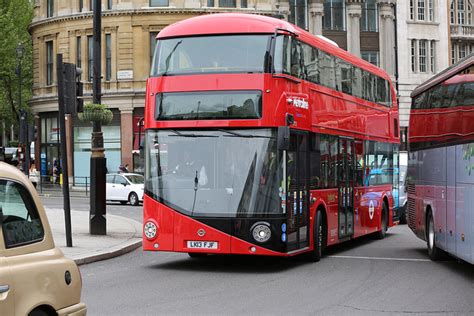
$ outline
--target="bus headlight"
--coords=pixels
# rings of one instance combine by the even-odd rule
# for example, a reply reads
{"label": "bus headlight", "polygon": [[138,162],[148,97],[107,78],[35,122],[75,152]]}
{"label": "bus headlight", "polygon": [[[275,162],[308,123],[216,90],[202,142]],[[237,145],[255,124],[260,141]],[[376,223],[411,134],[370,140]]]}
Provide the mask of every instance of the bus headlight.
{"label": "bus headlight", "polygon": [[259,223],[254,224],[252,228],[251,227],[251,232],[254,239],[258,242],[262,243],[266,242],[270,239],[271,235],[271,230],[268,224],[266,223],[259,222]]}
{"label": "bus headlight", "polygon": [[157,234],[157,225],[154,223],[150,221],[149,221],[145,223],[144,228],[144,234],[147,239],[151,239],[150,240],[155,238]]}

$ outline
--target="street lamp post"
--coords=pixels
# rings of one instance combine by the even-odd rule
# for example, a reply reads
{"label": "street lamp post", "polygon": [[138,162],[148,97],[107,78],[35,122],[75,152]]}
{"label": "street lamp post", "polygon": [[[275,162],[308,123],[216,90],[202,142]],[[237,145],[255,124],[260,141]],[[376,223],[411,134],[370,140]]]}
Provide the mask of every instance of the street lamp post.
{"label": "street lamp post", "polygon": [[[17,73],[19,81],[18,102],[18,108],[20,112],[22,109],[22,80],[21,63],[24,53],[25,49],[20,42],[16,48],[17,66]],[[20,133],[24,133],[23,138],[25,141],[25,158],[23,166],[23,171],[27,176],[29,172],[30,156],[30,145],[28,141],[28,131],[20,129]],[[25,122],[23,126],[27,127],[29,123]],[[25,119],[27,120],[27,116]]]}

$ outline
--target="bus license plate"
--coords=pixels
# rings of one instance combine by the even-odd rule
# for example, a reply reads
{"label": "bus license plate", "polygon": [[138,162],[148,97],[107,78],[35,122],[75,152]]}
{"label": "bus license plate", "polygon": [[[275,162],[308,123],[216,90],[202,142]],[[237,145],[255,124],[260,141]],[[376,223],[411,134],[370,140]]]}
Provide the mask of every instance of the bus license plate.
{"label": "bus license plate", "polygon": [[218,242],[204,241],[187,241],[187,248],[200,249],[218,249]]}

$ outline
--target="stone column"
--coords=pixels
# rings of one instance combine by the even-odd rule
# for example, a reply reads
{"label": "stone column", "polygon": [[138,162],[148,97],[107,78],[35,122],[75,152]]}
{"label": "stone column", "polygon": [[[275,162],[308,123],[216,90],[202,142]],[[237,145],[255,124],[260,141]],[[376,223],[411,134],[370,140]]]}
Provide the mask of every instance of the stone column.
{"label": "stone column", "polygon": [[132,171],[133,169],[133,158],[132,154],[133,146],[133,108],[127,109],[120,109],[121,121],[121,164],[126,165],[124,164],[129,164],[129,170]]}
{"label": "stone column", "polygon": [[380,65],[390,76],[394,77],[396,71],[395,58],[395,20],[394,11],[396,0],[377,0],[377,3],[379,11],[379,32],[380,54]]}
{"label": "stone column", "polygon": [[362,13],[361,7],[361,3],[351,1],[347,3],[347,43],[348,51],[353,54],[359,57],[361,56],[360,49],[360,25],[361,11]]}
{"label": "stone column", "polygon": [[310,12],[309,29],[310,33],[311,33],[315,35],[322,35],[323,25],[322,23],[322,19],[324,15],[324,7],[323,0],[312,0],[309,4],[309,14]]}

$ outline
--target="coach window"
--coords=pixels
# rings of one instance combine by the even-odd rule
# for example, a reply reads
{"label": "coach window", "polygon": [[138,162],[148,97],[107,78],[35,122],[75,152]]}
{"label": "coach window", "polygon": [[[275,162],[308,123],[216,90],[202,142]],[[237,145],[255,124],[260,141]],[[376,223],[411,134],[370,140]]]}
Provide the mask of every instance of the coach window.
{"label": "coach window", "polygon": [[462,96],[460,102],[456,102],[456,106],[470,106],[474,105],[474,83],[470,82],[469,82],[462,84],[462,93],[458,93],[458,95]]}
{"label": "coach window", "polygon": [[363,92],[362,85],[362,71],[361,69],[357,67],[353,67],[352,87],[352,95],[357,96],[355,97],[363,98],[363,97],[362,90]]}
{"label": "coach window", "polygon": [[377,95],[376,96],[376,101],[381,104],[386,105],[388,105],[387,98],[387,82],[385,79],[378,77],[376,77],[377,90],[376,91]]}
{"label": "coach window", "polygon": [[323,178],[321,177],[323,169],[323,165],[321,159],[321,150],[320,146],[321,140],[321,136],[318,134],[313,134],[311,140],[310,163],[310,189],[316,189],[323,188],[324,183],[323,182]]}
{"label": "coach window", "polygon": [[292,39],[291,42],[291,63],[290,74],[295,77],[304,79],[304,70],[302,67],[303,62],[302,57],[301,45],[300,45],[299,41]]}
{"label": "coach window", "polygon": [[355,171],[356,173],[355,178],[356,182],[356,186],[363,186],[364,168],[365,163],[364,162],[364,150],[363,141],[357,140],[355,142],[355,159],[356,159],[355,163],[356,167]]}
{"label": "coach window", "polygon": [[338,137],[336,136],[332,136],[328,135],[329,148],[330,160],[330,165],[328,179],[329,179],[328,184],[330,188],[333,188],[338,186],[337,174],[338,170]]}
{"label": "coach window", "polygon": [[341,73],[341,82],[342,92],[349,94],[352,94],[352,83],[353,85],[352,78],[352,66],[348,63],[344,61],[340,60],[339,64]]}
{"label": "coach window", "polygon": [[326,52],[321,51],[319,52],[320,58],[320,81],[323,86],[334,89],[336,88],[335,79],[335,61],[334,57],[326,53]]}
{"label": "coach window", "polygon": [[318,62],[319,64],[319,53],[318,49],[306,44],[302,44],[303,48],[304,62],[306,70],[307,76],[307,80],[308,80],[314,83],[319,84],[320,80],[320,76]]}

